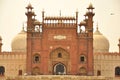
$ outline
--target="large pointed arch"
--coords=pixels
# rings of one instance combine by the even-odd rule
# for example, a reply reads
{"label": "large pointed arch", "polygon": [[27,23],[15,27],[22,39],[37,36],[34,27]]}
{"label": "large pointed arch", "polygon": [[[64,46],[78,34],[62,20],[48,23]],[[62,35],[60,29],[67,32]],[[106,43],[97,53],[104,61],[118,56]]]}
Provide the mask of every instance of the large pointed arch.
{"label": "large pointed arch", "polygon": [[58,48],[57,48],[51,51],[50,55],[50,59],[53,58],[51,59],[55,58],[59,58],[62,57],[63,58],[67,58],[67,60],[70,56],[67,50],[64,49],[60,47]]}
{"label": "large pointed arch", "polygon": [[61,75],[66,74],[67,70],[66,66],[62,63],[58,63],[53,66],[53,71],[55,72],[52,72],[56,75]]}

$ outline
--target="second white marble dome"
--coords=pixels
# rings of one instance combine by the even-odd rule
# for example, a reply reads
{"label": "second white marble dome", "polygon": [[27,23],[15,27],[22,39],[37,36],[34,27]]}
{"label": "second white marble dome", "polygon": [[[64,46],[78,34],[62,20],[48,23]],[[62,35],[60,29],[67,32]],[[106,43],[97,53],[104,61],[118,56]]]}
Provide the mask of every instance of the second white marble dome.
{"label": "second white marble dome", "polygon": [[93,46],[94,50],[93,48],[94,52],[94,53],[99,52],[109,52],[109,40],[101,33],[100,32],[98,29],[98,26],[97,28],[93,35]]}
{"label": "second white marble dome", "polygon": [[25,31],[24,30],[24,29],[14,37],[11,44],[12,50],[12,52],[26,52],[26,41],[27,35]]}

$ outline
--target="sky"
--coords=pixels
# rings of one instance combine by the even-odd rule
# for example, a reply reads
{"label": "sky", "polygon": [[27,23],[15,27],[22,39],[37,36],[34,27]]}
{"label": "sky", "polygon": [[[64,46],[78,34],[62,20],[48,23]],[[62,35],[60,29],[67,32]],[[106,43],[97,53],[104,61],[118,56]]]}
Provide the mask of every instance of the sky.
{"label": "sky", "polygon": [[26,10],[25,8],[30,2],[34,8],[34,11],[36,14],[37,15],[36,18],[37,19],[41,21],[42,17],[41,13],[44,9],[45,13],[45,16],[59,16],[60,10],[62,16],[75,15],[75,12],[78,11],[79,13],[79,22],[84,19],[84,16],[83,16],[87,10],[86,8],[87,8],[90,3],[92,3],[95,8],[94,13],[95,11],[94,22],[94,26],[93,24],[94,30],[95,32],[97,23],[100,31],[109,41],[110,45],[110,52],[118,52],[118,40],[120,37],[120,0],[0,0],[0,35],[2,38],[3,45],[2,47],[2,51],[11,51],[11,43],[13,38],[22,30],[23,24],[24,23],[26,22],[26,16],[25,14]]}

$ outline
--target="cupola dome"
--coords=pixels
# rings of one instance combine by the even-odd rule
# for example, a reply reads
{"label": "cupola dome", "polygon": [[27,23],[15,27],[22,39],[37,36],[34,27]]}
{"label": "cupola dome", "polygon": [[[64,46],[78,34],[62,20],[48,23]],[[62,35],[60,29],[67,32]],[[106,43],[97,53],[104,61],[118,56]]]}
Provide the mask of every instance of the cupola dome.
{"label": "cupola dome", "polygon": [[24,29],[14,37],[11,44],[12,50],[12,52],[26,52],[26,36],[27,38],[26,34],[27,35],[25,31],[24,30]]}
{"label": "cupola dome", "polygon": [[98,26],[95,32],[94,31],[93,38],[94,40],[93,41],[94,53],[97,52],[109,52],[109,42],[107,38],[101,33],[100,32],[98,29]]}

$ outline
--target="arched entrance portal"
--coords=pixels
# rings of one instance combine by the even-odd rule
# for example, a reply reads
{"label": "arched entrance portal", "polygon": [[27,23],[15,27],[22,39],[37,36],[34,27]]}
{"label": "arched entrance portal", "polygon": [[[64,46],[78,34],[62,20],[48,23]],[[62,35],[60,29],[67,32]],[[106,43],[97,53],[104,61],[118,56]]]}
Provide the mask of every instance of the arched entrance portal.
{"label": "arched entrance portal", "polygon": [[66,68],[64,64],[60,63],[59,63],[55,65],[54,68],[54,74],[57,75],[61,75],[66,74]]}
{"label": "arched entrance portal", "polygon": [[60,75],[64,74],[68,74],[66,73],[70,72],[70,61],[69,63],[70,55],[69,54],[65,49],[61,48],[57,48],[53,50],[50,54],[49,66],[48,70],[49,69],[50,74],[54,74],[57,75],[62,74]]}

